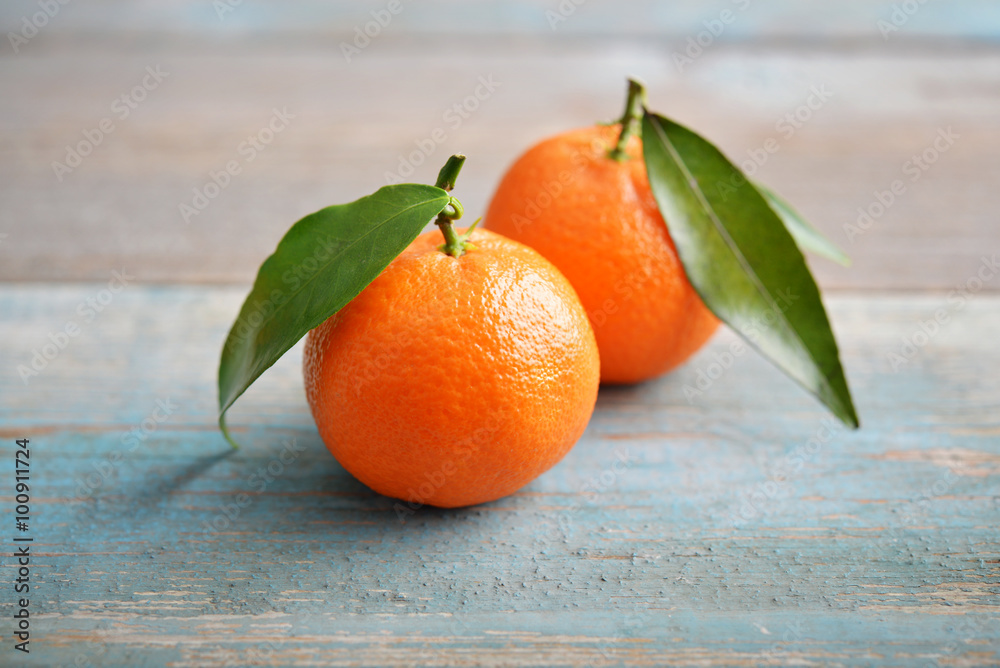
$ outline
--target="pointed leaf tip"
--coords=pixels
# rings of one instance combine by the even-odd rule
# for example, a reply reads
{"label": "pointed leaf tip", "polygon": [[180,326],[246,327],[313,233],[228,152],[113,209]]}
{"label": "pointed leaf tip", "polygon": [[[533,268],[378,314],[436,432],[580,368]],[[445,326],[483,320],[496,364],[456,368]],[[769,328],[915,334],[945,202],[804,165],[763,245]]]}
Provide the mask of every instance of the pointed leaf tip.
{"label": "pointed leaf tip", "polygon": [[717,148],[694,132],[647,110],[643,118],[643,148],[650,186],[673,239],[690,282],[709,308],[787,375],[817,397],[844,424],[857,429],[859,423],[839,357],[839,352],[816,284],[795,241],[767,200]]}
{"label": "pointed leaf tip", "polygon": [[220,429],[232,446],[237,447],[225,423],[225,413],[240,395],[268,368],[307,333],[345,306],[381,273],[383,269],[413,241],[426,224],[445,208],[450,199],[448,193],[438,187],[416,184],[401,184],[383,187],[373,194],[348,204],[327,207],[296,222],[280,241],[274,253],[264,261],[223,347],[218,374]]}

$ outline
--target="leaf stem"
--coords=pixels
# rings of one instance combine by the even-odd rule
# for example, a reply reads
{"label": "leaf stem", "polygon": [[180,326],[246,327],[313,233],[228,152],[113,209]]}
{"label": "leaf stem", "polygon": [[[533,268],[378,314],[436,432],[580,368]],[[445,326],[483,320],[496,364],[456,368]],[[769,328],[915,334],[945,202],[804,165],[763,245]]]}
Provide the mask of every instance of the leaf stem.
{"label": "leaf stem", "polygon": [[617,143],[608,153],[608,157],[616,161],[621,162],[627,159],[626,147],[630,138],[635,132],[640,130],[640,122],[646,101],[646,93],[644,85],[631,77],[628,81],[627,102],[622,116],[618,121],[621,125],[621,129]]}
{"label": "leaf stem", "polygon": [[466,156],[462,154],[455,154],[450,157],[440,171],[435,186],[449,192],[454,188],[458,176],[466,160]]}
{"label": "leaf stem", "polygon": [[[460,202],[451,196],[444,210],[440,212],[435,222],[443,234],[445,242],[439,249],[446,254],[457,258],[464,254],[470,245],[467,241],[471,229],[464,235],[459,235],[455,229],[452,223],[463,216],[464,210]],[[463,154],[457,154],[450,157],[440,171],[435,186],[449,192],[454,188],[458,176],[466,159]]]}

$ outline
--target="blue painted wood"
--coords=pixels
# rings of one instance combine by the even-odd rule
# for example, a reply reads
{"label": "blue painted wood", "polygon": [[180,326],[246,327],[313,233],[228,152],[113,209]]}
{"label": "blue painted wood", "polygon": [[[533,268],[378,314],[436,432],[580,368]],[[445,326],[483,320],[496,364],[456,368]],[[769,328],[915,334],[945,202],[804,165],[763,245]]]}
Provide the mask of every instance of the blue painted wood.
{"label": "blue painted wood", "polygon": [[[589,431],[562,463],[513,497],[462,511],[423,509],[401,522],[390,499],[373,494],[339,468],[320,442],[304,402],[296,347],[236,404],[230,419],[245,448],[231,453],[216,431],[214,377],[218,351],[244,289],[130,286],[87,323],[76,308],[103,286],[6,285],[0,288],[0,500],[4,543],[12,539],[11,455],[14,437],[31,438],[33,487],[32,654],[18,657],[10,649],[13,563],[4,547],[0,665],[186,666],[267,665],[581,665],[995,665],[1000,662],[1000,388],[994,332],[1000,330],[1000,298],[980,294],[959,310],[895,373],[889,356],[946,302],[946,295],[835,295],[828,300],[864,426],[854,434],[829,425],[821,408],[754,354],[724,358],[733,337],[723,332],[687,366],[665,379],[632,388],[603,388]],[[15,371],[71,320],[82,331],[26,386]],[[702,380],[703,395],[684,398]],[[271,466],[273,480],[258,482]]]}

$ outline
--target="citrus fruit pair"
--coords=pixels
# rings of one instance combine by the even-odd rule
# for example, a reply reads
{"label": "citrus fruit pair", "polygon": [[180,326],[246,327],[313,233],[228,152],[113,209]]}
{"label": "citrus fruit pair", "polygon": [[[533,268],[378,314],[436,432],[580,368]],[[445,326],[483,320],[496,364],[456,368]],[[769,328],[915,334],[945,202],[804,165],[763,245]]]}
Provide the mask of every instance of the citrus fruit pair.
{"label": "citrus fruit pair", "polygon": [[439,218],[446,245],[437,232],[423,234],[347,306],[309,334],[303,359],[307,397],[324,443],[347,470],[377,492],[418,505],[454,507],[491,501],[516,491],[558,462],[582,435],[594,407],[599,382],[636,382],[657,376],[680,364],[706,341],[719,324],[689,284],[646,178],[639,138],[622,135],[621,126],[600,126],[566,133],[541,142],[517,160],[501,182],[486,215],[487,229],[462,237]]}

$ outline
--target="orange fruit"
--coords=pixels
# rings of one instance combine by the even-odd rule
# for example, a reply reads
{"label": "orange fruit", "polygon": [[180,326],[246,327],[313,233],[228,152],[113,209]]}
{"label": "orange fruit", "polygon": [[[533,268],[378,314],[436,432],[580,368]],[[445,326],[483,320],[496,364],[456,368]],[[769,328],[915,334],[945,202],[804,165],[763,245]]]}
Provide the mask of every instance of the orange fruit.
{"label": "orange fruit", "polygon": [[626,146],[627,159],[619,162],[607,156],[618,140],[621,125],[582,128],[544,140],[523,154],[503,177],[484,219],[484,226],[536,249],[561,270],[576,290],[591,319],[600,352],[602,382],[631,384],[666,373],[686,360],[708,340],[719,324],[689,283],[663,219],[650,190],[639,137],[633,135]]}
{"label": "orange fruit", "polygon": [[465,254],[455,258],[438,249],[443,237],[436,230],[421,235],[351,302],[308,335],[303,362],[307,398],[323,441],[344,468],[375,491],[420,506],[458,507],[486,502],[511,494],[559,462],[582,435],[594,407],[599,381],[599,359],[592,329],[572,286],[551,263],[530,248],[490,232],[477,229]]}

